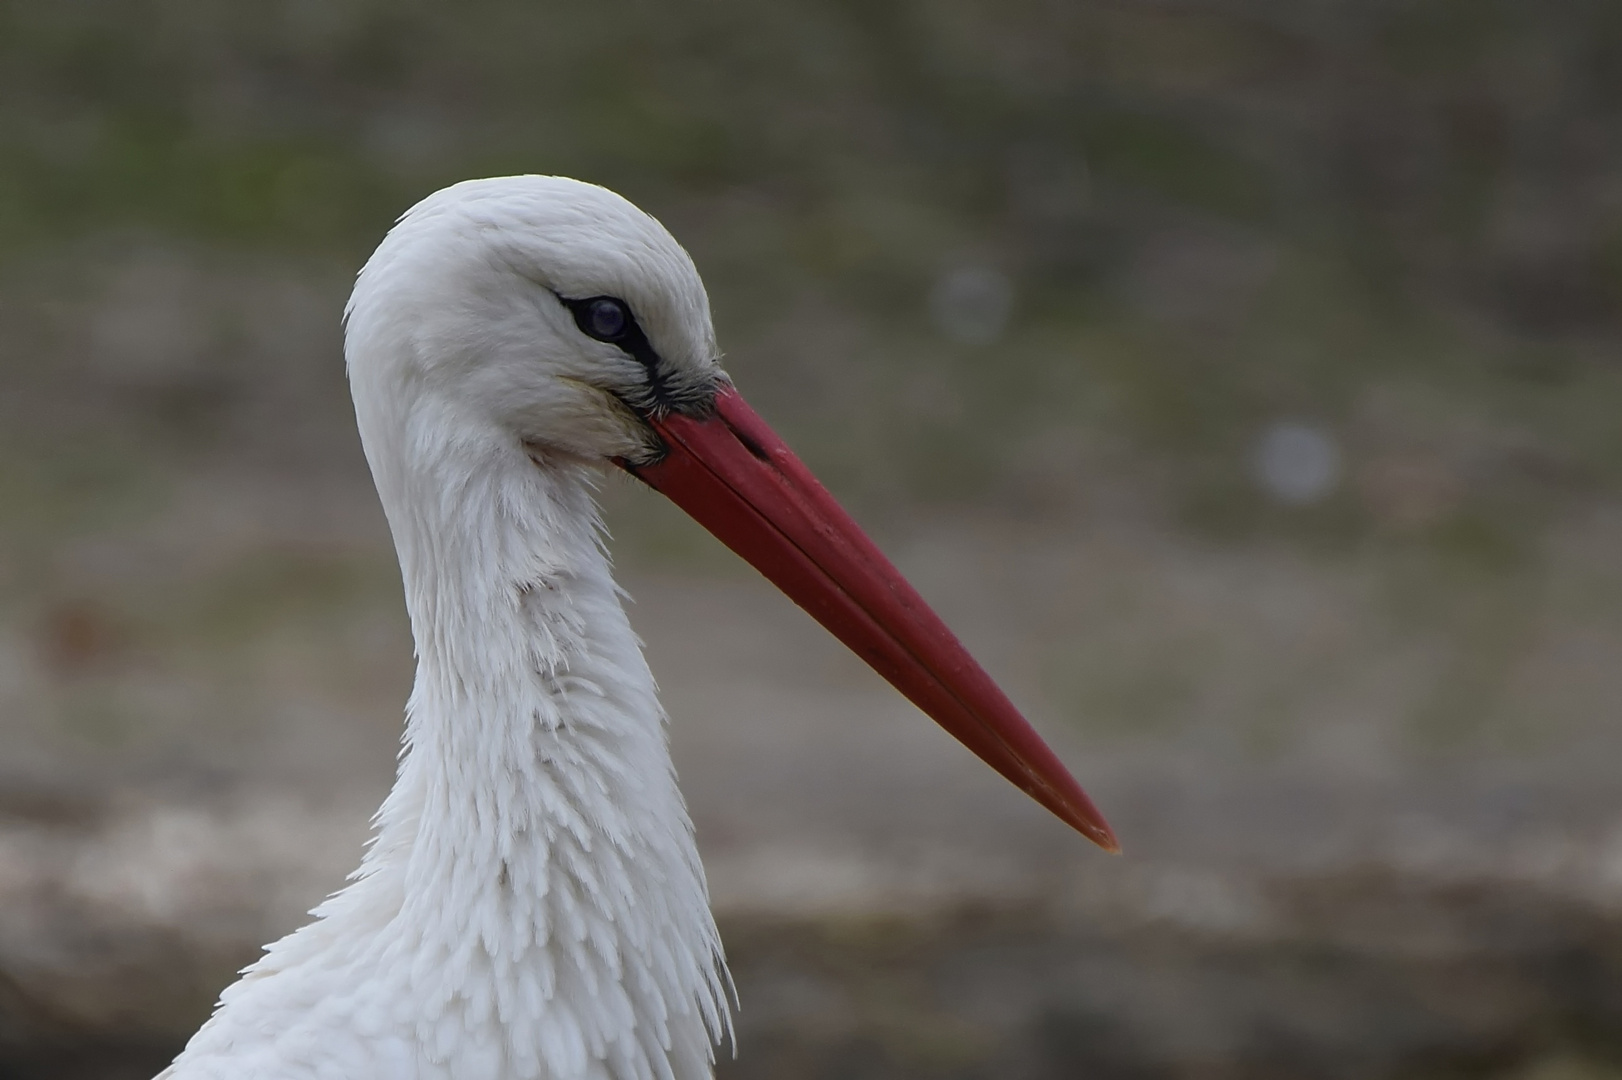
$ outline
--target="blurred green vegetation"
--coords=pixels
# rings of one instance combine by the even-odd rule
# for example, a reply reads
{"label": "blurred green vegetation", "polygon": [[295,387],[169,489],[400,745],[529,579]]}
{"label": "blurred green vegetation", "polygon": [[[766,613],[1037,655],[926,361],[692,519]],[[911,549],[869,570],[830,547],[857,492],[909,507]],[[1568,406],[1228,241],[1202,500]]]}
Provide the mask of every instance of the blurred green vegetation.
{"label": "blurred green vegetation", "polygon": [[[1390,616],[1456,647],[1422,727],[1480,726],[1555,592],[1583,589],[1549,573],[1548,537],[1622,494],[1622,7],[1609,0],[1203,0],[1155,5],[1096,0],[841,0],[431,4],[420,0],[0,0],[0,270],[14,306],[50,301],[39,269],[147,243],[275,261],[330,284],[357,266],[397,214],[436,187],[468,176],[554,171],[608,184],[659,215],[693,251],[706,277],[734,376],[825,476],[882,530],[924,507],[988,510],[1046,525],[1125,514],[1220,545],[1281,544],[1312,557],[1372,559]],[[1185,713],[1194,687],[1226,658],[1215,627],[1154,645],[1134,664],[1056,654],[1054,686],[1081,713],[1149,730]],[[0,522],[80,521],[161,472],[132,451],[110,465],[15,451],[0,459]],[[252,399],[259,376],[233,374],[133,401],[140,434],[99,426],[95,443],[197,454],[234,435],[204,415]],[[1282,422],[1305,424],[1328,441],[1334,474],[1308,497],[1282,497],[1259,478],[1258,441]],[[952,331],[935,299],[965,269],[1004,284],[985,328]],[[625,509],[627,550],[680,559],[697,549],[654,510]],[[8,369],[24,370],[36,338],[7,334]],[[336,397],[336,331],[325,333]]]}
{"label": "blurred green vegetation", "polygon": [[[542,170],[598,179],[671,218],[706,267],[730,341],[757,338],[809,291],[861,321],[863,361],[891,365],[902,377],[862,390],[906,398],[910,368],[943,362],[983,423],[1000,435],[1065,418],[1100,394],[1130,437],[1173,455],[1226,455],[1266,416],[1286,411],[1346,422],[1369,382],[1412,376],[1436,382],[1495,420],[1533,425],[1576,482],[1614,478],[1617,428],[1569,406],[1616,392],[1603,346],[1616,336],[1622,268],[1622,10],[1598,0],[1288,4],[1216,2],[1182,4],[905,2],[469,3],[286,0],[260,4],[167,0],[11,1],[0,7],[0,249],[12,261],[73,237],[135,227],[224,245],[321,253],[358,263],[395,214],[432,188],[469,175]],[[1013,278],[1018,298],[1012,327],[995,345],[964,351],[931,340],[921,299],[934,275],[961,260],[987,261]],[[885,400],[884,422],[933,460],[952,451],[931,421]],[[1214,477],[1194,477],[1193,509],[1254,518]],[[814,376],[769,373],[795,389]]]}

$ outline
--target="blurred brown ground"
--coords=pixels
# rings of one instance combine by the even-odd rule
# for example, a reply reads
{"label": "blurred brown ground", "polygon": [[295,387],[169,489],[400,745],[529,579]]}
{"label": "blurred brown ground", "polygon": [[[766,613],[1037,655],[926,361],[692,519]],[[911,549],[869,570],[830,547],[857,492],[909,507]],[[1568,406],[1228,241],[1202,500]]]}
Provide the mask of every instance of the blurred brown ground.
{"label": "blurred brown ground", "polygon": [[396,213],[443,182],[509,171],[563,172],[612,185],[664,219],[700,262],[734,378],[867,525],[1073,765],[1127,844],[1121,860],[1096,855],[952,743],[672,509],[623,480],[603,490],[623,578],[673,718],[673,742],[740,978],[742,1041],[728,1077],[1611,1077],[1622,1071],[1622,799],[1615,778],[1622,724],[1622,15],[1608,3],[844,3],[627,5],[107,2],[0,6],[0,1077],[148,1076],[200,1018],[229,973],[343,879],[390,777],[411,662],[393,560],[349,417],[337,325],[349,277]]}

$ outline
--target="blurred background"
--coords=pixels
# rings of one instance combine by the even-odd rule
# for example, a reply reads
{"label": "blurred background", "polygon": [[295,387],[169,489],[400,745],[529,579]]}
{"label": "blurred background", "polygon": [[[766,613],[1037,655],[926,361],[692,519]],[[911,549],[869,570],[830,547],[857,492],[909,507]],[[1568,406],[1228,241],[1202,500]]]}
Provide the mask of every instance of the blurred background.
{"label": "blurred background", "polygon": [[474,175],[559,172],[612,186],[663,220],[698,261],[734,379],[940,609],[1062,753],[1117,826],[1127,854],[1102,857],[973,760],[676,510],[624,480],[603,489],[619,567],[673,718],[673,740],[740,986],[740,1048],[722,1078],[1615,1078],[1622,1073],[1622,8],[1610,0],[710,0],[674,3],[362,0],[0,0],[0,1078],[146,1077],[176,1051],[234,970],[343,880],[390,778],[412,663],[393,555],[356,439],[341,365],[339,317],[352,275],[398,213],[439,186]]}

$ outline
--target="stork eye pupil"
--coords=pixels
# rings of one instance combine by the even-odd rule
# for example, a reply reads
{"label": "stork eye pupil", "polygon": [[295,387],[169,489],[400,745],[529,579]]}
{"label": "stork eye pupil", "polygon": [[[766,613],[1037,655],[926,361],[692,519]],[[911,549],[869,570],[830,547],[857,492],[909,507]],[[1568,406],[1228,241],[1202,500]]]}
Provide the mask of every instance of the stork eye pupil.
{"label": "stork eye pupil", "polygon": [[609,298],[599,298],[590,302],[585,312],[585,330],[592,336],[600,340],[612,342],[624,335],[632,322],[630,314],[622,302]]}

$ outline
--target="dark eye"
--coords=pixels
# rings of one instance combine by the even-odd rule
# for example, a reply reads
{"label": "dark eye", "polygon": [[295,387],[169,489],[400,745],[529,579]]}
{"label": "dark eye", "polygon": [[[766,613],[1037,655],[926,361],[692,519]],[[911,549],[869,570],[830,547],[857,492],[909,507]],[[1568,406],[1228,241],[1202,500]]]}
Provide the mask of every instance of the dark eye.
{"label": "dark eye", "polygon": [[623,303],[613,298],[601,297],[588,301],[577,310],[577,322],[581,329],[590,336],[605,342],[615,342],[622,338],[633,324],[631,314]]}
{"label": "dark eye", "polygon": [[669,373],[627,303],[610,295],[599,295],[576,299],[553,293],[571,313],[578,329],[593,339],[616,345],[620,352],[641,364],[647,374],[647,396],[654,404],[668,404],[671,392],[667,384]]}
{"label": "dark eye", "polygon": [[656,384],[662,379],[660,358],[651,345],[628,305],[610,294],[574,299],[558,295],[559,299],[571,313],[578,329],[593,339],[615,345],[625,354],[642,364]]}

